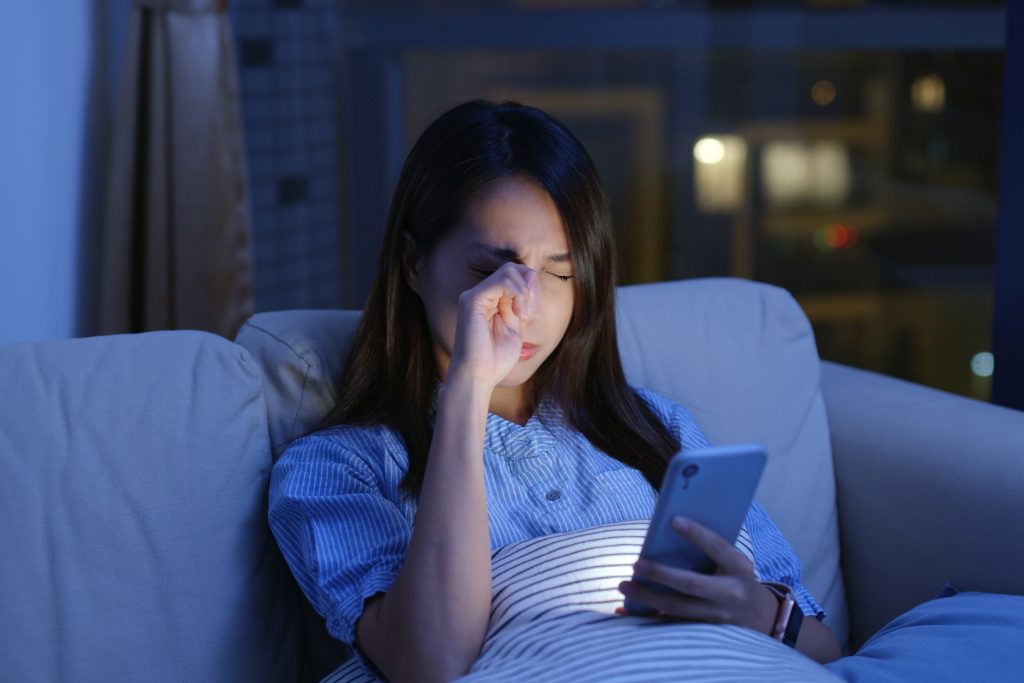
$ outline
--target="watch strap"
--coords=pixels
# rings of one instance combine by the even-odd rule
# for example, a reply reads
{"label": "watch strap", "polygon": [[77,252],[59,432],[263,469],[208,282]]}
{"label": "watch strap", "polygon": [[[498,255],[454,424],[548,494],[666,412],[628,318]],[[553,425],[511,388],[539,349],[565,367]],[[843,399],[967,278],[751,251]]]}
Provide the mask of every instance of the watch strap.
{"label": "watch strap", "polygon": [[779,600],[779,608],[775,618],[771,636],[788,646],[795,648],[804,616],[790,587],[780,583],[768,582],[762,582]]}

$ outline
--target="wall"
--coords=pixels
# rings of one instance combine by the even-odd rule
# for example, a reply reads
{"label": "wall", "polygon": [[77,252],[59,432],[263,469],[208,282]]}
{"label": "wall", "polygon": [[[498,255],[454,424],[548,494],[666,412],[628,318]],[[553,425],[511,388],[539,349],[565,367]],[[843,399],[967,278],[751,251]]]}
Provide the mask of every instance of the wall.
{"label": "wall", "polygon": [[90,333],[95,309],[97,260],[110,97],[112,33],[123,43],[123,20],[110,22],[111,16],[125,17],[128,0],[0,2],[0,187],[0,343],[63,338]]}

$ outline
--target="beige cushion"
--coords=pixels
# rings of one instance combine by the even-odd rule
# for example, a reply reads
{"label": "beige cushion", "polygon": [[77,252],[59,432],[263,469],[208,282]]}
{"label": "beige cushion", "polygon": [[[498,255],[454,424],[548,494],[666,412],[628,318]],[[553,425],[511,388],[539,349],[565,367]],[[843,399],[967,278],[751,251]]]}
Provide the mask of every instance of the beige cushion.
{"label": "beige cushion", "polygon": [[266,495],[271,467],[261,373],[246,351],[220,337],[201,332],[175,331],[0,346],[0,520],[0,681],[185,681],[196,682],[297,680],[301,641],[297,626],[300,598],[266,523]]}
{"label": "beige cushion", "polygon": [[628,380],[668,396],[688,408],[713,445],[755,441],[766,446],[770,459],[756,496],[785,534],[804,564],[804,583],[829,615],[827,622],[843,644],[848,628],[843,584],[839,566],[839,543],[829,429],[820,386],[820,363],[809,321],[788,292],[777,287],[738,279],[715,278],[620,287],[618,303],[620,351]]}
{"label": "beige cushion", "polygon": [[264,376],[264,390],[268,407],[268,422],[273,455],[275,460],[290,442],[313,430],[334,405],[338,394],[337,389],[349,345],[360,315],[359,311],[294,310],[259,314],[252,317],[239,330],[235,341],[250,351],[262,368]]}

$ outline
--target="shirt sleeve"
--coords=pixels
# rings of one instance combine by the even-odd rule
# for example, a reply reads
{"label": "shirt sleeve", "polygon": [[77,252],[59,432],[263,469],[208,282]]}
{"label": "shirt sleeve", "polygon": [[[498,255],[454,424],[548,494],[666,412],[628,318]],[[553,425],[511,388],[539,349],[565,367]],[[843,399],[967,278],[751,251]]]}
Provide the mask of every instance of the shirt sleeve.
{"label": "shirt sleeve", "polygon": [[777,582],[790,586],[804,615],[812,615],[822,621],[826,615],[822,608],[802,583],[801,562],[789,543],[761,505],[754,501],[751,506],[745,522],[754,550],[755,563],[761,581]]}
{"label": "shirt sleeve", "polygon": [[[751,538],[757,571],[761,580],[782,583],[791,587],[802,612],[807,615],[815,615],[820,621],[826,617],[824,611],[802,583],[800,560],[786,539],[764,509],[756,501],[753,502],[745,520],[745,525]],[[638,388],[638,393],[670,429],[679,440],[683,449],[708,447],[710,444],[689,413],[684,407],[656,393]]]}
{"label": "shirt sleeve", "polygon": [[356,624],[368,597],[388,589],[398,574],[406,554],[411,536],[411,523],[401,509],[384,495],[385,484],[360,454],[358,439],[314,434],[293,443],[282,455],[272,469],[269,498],[269,520],[272,531],[291,571],[315,610],[325,617],[328,630],[333,637],[350,645],[354,645]]}

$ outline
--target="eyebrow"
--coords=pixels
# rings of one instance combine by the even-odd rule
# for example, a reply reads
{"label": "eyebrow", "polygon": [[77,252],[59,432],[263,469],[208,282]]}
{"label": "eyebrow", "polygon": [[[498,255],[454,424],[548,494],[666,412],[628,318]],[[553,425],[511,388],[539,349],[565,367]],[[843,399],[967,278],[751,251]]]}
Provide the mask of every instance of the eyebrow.
{"label": "eyebrow", "polygon": [[[520,255],[514,249],[499,247],[483,243],[473,243],[474,247],[482,249],[501,259],[510,260],[514,262],[521,263]],[[569,263],[571,260],[569,253],[562,253],[550,255],[546,258],[546,262],[561,263]]]}

